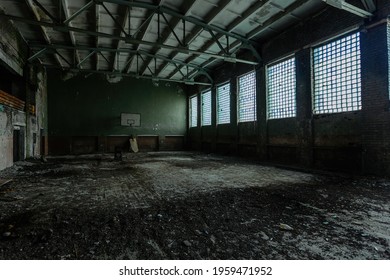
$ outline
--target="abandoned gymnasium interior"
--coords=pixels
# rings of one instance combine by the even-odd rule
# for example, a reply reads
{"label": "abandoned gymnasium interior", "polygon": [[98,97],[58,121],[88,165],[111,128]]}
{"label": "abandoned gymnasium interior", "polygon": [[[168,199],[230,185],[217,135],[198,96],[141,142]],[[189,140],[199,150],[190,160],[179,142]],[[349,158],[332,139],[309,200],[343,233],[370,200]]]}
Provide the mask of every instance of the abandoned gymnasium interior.
{"label": "abandoned gymnasium interior", "polygon": [[375,260],[390,259],[390,62],[390,2],[385,0],[28,0],[20,1],[0,0],[0,260],[26,259],[78,260],[85,259],[189,259],[200,260],[223,259],[352,259]]}

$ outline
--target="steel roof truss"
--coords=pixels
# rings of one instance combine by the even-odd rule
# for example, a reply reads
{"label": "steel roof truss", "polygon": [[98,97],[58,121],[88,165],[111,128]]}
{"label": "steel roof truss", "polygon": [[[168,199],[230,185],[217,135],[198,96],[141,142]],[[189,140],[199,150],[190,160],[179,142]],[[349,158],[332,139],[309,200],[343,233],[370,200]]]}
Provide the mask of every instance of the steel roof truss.
{"label": "steel roof truss", "polygon": [[[104,4],[103,2],[102,5],[102,6],[108,14],[112,19],[114,22],[121,30],[126,36],[127,37],[129,37],[129,35],[125,29],[124,30],[123,24],[119,23],[108,9]],[[124,24],[126,21],[125,19]]]}
{"label": "steel roof truss", "polygon": [[36,5],[37,6],[50,18],[53,22],[58,22],[58,20],[52,15],[51,14],[40,2],[36,0],[32,0]]}

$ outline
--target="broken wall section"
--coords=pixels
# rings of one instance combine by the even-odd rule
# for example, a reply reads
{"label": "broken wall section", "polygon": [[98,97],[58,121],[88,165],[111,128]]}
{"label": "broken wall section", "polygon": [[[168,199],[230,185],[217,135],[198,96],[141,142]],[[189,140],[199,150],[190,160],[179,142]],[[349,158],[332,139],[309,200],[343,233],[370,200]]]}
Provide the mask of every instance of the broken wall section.
{"label": "broken wall section", "polygon": [[[12,166],[15,161],[23,160],[29,157],[36,157],[42,154],[44,145],[42,144],[42,140],[47,127],[46,113],[47,111],[46,74],[45,69],[38,66],[31,66],[26,64],[29,51],[26,43],[13,25],[8,21],[0,19],[0,89],[2,92],[2,98],[0,98],[0,170]],[[16,107],[10,100],[10,98],[20,105]]]}

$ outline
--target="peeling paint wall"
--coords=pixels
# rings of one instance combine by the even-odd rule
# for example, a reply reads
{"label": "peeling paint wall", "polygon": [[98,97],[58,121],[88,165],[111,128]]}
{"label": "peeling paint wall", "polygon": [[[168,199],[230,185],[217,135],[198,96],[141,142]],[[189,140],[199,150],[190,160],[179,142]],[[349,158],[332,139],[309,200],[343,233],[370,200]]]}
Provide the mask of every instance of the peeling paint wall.
{"label": "peeling paint wall", "polygon": [[28,49],[27,45],[15,28],[10,22],[0,19],[0,72],[3,76],[2,82],[0,82],[0,89],[16,97],[25,102],[27,109],[29,105],[35,105],[35,114],[33,115],[26,111],[20,111],[0,103],[0,170],[12,166],[14,162],[14,136],[15,130],[19,130],[21,134],[21,144],[19,156],[21,160],[31,157],[37,157],[41,155],[41,129],[47,130],[47,91],[45,70],[38,67],[27,66],[26,63],[28,53]]}
{"label": "peeling paint wall", "polygon": [[[65,81],[61,79],[61,72],[50,70],[48,80],[49,126],[49,148],[50,154],[56,154],[106,152],[113,152],[114,148],[119,145],[128,150],[129,136],[133,135],[137,137],[140,148],[144,147],[147,150],[155,150],[170,149],[175,146],[172,136],[182,136],[176,140],[182,143],[186,130],[186,95],[181,87],[175,83],[160,82],[158,85],[148,80],[124,78],[119,83],[109,83],[103,75],[92,75],[87,77],[80,75]],[[141,123],[140,127],[121,126],[121,113],[141,114]]]}

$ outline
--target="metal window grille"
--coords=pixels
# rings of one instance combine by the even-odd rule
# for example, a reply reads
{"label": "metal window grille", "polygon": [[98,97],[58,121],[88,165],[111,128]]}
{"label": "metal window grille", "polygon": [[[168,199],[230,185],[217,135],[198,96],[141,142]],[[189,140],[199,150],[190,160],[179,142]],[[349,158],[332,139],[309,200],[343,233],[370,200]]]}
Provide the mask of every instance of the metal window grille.
{"label": "metal window grille", "polygon": [[390,19],[388,19],[387,32],[387,40],[388,56],[388,72],[389,88],[389,99],[390,97]]}
{"label": "metal window grille", "polygon": [[190,98],[190,127],[197,127],[198,115],[198,107],[197,96],[194,96]]}
{"label": "metal window grille", "polygon": [[356,33],[319,47],[313,50],[314,76],[314,114],[328,113],[332,113],[361,110],[361,76],[360,53],[360,34]]}
{"label": "metal window grille", "polygon": [[268,119],[276,119],[294,117],[296,116],[296,81],[295,58],[292,58],[279,63],[268,67],[267,72],[268,98]]}
{"label": "metal window grille", "polygon": [[256,121],[256,76],[254,71],[253,71],[238,78],[238,121],[241,122]]}
{"label": "metal window grille", "polygon": [[217,124],[226,124],[230,123],[230,83],[228,83],[217,87]]}
{"label": "metal window grille", "polygon": [[211,124],[211,90],[208,91],[203,93],[202,93],[201,97],[202,101],[202,108],[201,106],[202,112],[202,126],[212,125]]}

